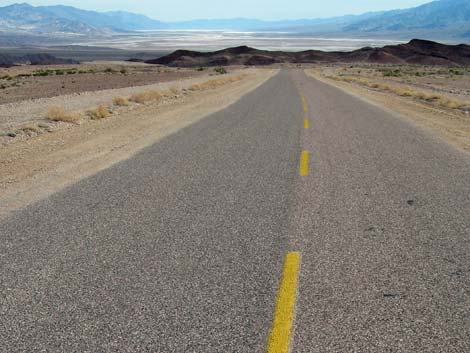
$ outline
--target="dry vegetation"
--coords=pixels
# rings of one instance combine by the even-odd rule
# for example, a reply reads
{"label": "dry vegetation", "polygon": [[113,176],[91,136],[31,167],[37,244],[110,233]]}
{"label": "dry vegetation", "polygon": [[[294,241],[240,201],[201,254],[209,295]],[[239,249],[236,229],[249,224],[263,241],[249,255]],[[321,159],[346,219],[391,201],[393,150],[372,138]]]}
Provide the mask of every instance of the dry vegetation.
{"label": "dry vegetation", "polygon": [[88,110],[87,113],[93,121],[94,120],[98,120],[106,118],[110,116],[111,115],[110,111],[108,107],[103,105],[98,106],[98,107]]}
{"label": "dry vegetation", "polygon": [[368,79],[348,76],[325,76],[328,78],[351,83],[356,83],[370,88],[379,89],[385,91],[390,92],[402,97],[410,97],[437,104],[442,107],[453,109],[459,109],[465,107],[470,107],[470,101],[461,100],[454,98],[446,97],[441,94],[436,93],[432,93],[414,89],[410,87],[403,87],[385,83],[372,81]]}
{"label": "dry vegetation", "polygon": [[127,98],[120,96],[118,96],[113,98],[113,104],[117,106],[128,106],[129,104],[129,100]]}
{"label": "dry vegetation", "polygon": [[48,109],[48,110],[46,114],[46,118],[51,121],[59,122],[76,123],[77,123],[80,118],[80,115],[76,113],[72,113],[68,112],[62,107],[57,106],[53,106]]}
{"label": "dry vegetation", "polygon": [[351,83],[375,90],[390,93],[402,97],[408,97],[427,104],[453,110],[470,110],[470,68],[443,67],[416,65],[390,65],[364,64],[344,65],[330,65],[318,66],[310,71],[315,75],[319,75],[329,79]]}
{"label": "dry vegetation", "polygon": [[154,101],[159,101],[163,98],[163,94],[159,91],[153,90],[149,90],[147,91],[143,91],[135,94],[131,96],[129,100],[133,102],[142,104],[147,102]]}
{"label": "dry vegetation", "polygon": [[470,152],[470,68],[440,67],[434,66],[412,65],[342,64],[326,64],[322,65],[316,65],[306,70],[307,73],[317,78],[340,88],[356,96],[360,96],[368,101],[396,112],[404,118],[413,121],[418,125],[432,131],[442,138],[460,149]]}
{"label": "dry vegetation", "polygon": [[242,74],[213,79],[181,89],[176,87],[171,87],[165,90],[144,90],[134,94],[129,97],[123,96],[114,96],[109,104],[102,104],[93,108],[80,110],[75,112],[69,111],[60,105],[50,106],[44,116],[45,119],[51,123],[44,124],[29,124],[21,126],[14,130],[0,132],[0,137],[5,138],[9,141],[16,138],[18,136],[29,137],[37,135],[47,131],[50,132],[56,130],[55,125],[51,122],[57,122],[75,124],[86,122],[87,119],[92,120],[98,120],[105,119],[116,113],[119,113],[120,108],[127,107],[130,109],[140,104],[155,103],[160,103],[166,100],[176,99],[183,95],[191,94],[192,91],[200,91],[214,89],[230,83],[239,81],[249,75]]}
{"label": "dry vegetation", "polygon": [[9,68],[0,68],[0,104],[9,103],[38,98],[44,98],[75,93],[136,86],[142,86],[187,78],[208,75],[204,72],[200,72],[193,68],[180,69],[149,65],[138,63],[128,63],[106,62],[97,61],[72,66],[68,65],[36,66],[31,65],[17,66]]}
{"label": "dry vegetation", "polygon": [[234,76],[221,78],[217,79],[213,79],[199,84],[195,84],[191,86],[190,85],[190,90],[195,91],[202,91],[216,88],[226,84],[231,83],[242,80],[242,79],[246,76],[242,74],[240,75]]}

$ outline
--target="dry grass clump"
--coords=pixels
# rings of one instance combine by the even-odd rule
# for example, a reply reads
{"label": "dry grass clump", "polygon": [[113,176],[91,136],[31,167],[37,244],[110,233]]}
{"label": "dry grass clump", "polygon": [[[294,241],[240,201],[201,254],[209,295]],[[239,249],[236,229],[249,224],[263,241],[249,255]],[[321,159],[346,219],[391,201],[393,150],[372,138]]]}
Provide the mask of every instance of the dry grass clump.
{"label": "dry grass clump", "polygon": [[24,133],[29,135],[32,134],[36,134],[41,132],[39,126],[38,126],[34,124],[26,124],[28,125],[21,126],[18,130]]}
{"label": "dry grass clump", "polygon": [[169,89],[169,93],[170,92],[174,95],[176,95],[180,93],[180,90],[178,88],[174,87],[170,87]]}
{"label": "dry grass clump", "polygon": [[87,113],[93,121],[94,120],[98,120],[106,118],[110,116],[111,114],[108,107],[104,106],[105,105],[101,105],[93,109],[88,110]]}
{"label": "dry grass clump", "polygon": [[46,118],[51,121],[58,121],[71,123],[75,123],[80,119],[80,115],[78,114],[71,113],[67,112],[66,111],[63,107],[57,106],[53,106],[48,108],[48,110],[46,114]]}
{"label": "dry grass clump", "polygon": [[162,95],[165,97],[175,97],[179,95],[180,91],[180,90],[174,87],[171,87],[163,92]]}
{"label": "dry grass clump", "polygon": [[466,102],[451,98],[446,97],[442,97],[438,99],[438,104],[441,106],[446,108],[457,109],[467,106],[470,106],[470,102]]}
{"label": "dry grass clump", "polygon": [[216,79],[213,79],[202,83],[190,85],[189,89],[193,91],[200,91],[214,89],[224,85],[230,83],[236,82],[241,80],[246,76],[245,74],[241,74],[241,75],[234,76]]}
{"label": "dry grass clump", "polygon": [[150,90],[148,91],[144,91],[134,94],[130,97],[130,101],[137,103],[143,103],[151,101],[158,101],[162,99],[164,95],[160,92],[155,90]]}
{"label": "dry grass clump", "polygon": [[421,91],[414,90],[409,87],[405,88],[400,87],[396,86],[392,86],[384,83],[372,82],[366,79],[346,76],[328,76],[328,78],[349,83],[354,82],[366,86],[370,88],[380,89],[391,92],[399,96],[404,97],[409,97],[427,101],[428,102],[436,102],[439,106],[452,109],[458,109],[466,106],[470,106],[470,102],[460,100],[452,98],[445,97],[439,94],[433,93],[429,93]]}
{"label": "dry grass clump", "polygon": [[129,100],[126,98],[121,96],[117,96],[113,98],[113,104],[117,106],[128,106],[129,104]]}

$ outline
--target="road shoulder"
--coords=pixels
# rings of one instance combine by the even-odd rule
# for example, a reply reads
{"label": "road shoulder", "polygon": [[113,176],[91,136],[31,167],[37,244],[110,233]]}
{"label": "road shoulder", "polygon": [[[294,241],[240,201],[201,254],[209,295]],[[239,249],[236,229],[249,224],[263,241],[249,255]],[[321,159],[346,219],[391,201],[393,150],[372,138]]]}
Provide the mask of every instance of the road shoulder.
{"label": "road shoulder", "polygon": [[143,105],[130,111],[115,115],[108,119],[96,120],[77,127],[57,131],[3,147],[0,153],[1,170],[0,175],[0,219],[13,211],[45,197],[132,156],[142,149],[211,114],[221,110],[234,103],[247,93],[255,89],[275,74],[278,70],[256,70],[239,81],[226,84],[218,88],[194,92],[171,104],[155,104]]}

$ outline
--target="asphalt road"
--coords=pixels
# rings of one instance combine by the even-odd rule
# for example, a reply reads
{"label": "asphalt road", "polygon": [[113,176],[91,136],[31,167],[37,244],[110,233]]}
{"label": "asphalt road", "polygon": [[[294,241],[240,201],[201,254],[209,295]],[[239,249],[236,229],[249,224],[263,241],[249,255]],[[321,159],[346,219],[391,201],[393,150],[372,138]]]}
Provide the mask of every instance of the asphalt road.
{"label": "asphalt road", "polygon": [[[301,71],[283,71],[224,111],[212,115],[150,147],[133,157],[15,214],[0,223],[0,350],[5,352],[34,351],[67,352],[255,352],[266,351],[286,254],[295,250],[301,254],[291,352],[470,352],[470,158],[402,119],[304,75]],[[298,167],[302,151],[310,152],[307,174],[301,177]],[[304,128],[304,118],[309,120],[309,129]]]}

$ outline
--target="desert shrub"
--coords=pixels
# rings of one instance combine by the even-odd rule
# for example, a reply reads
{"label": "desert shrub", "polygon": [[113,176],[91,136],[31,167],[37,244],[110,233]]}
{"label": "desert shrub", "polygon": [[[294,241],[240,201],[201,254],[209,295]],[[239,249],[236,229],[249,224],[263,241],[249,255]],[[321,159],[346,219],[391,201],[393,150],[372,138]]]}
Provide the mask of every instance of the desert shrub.
{"label": "desert shrub", "polygon": [[78,114],[69,113],[62,107],[57,106],[53,106],[48,108],[48,110],[46,114],[46,118],[49,120],[54,121],[60,121],[65,122],[74,123],[78,121],[80,117]]}
{"label": "desert shrub", "polygon": [[396,69],[394,70],[390,70],[383,72],[383,76],[386,77],[397,77],[401,76],[401,71],[400,69]]}
{"label": "desert shrub", "polygon": [[114,105],[119,106],[128,106],[129,104],[129,102],[127,98],[120,96],[116,96],[118,97],[114,97],[113,102]]}
{"label": "desert shrub", "polygon": [[454,68],[450,68],[449,70],[449,74],[450,73],[454,75],[464,75],[464,73],[463,72],[459,70]]}
{"label": "desert shrub", "polygon": [[169,90],[171,93],[175,94],[175,95],[179,93],[180,91],[178,88],[174,87],[170,87]]}
{"label": "desert shrub", "polygon": [[217,67],[219,68],[215,68],[214,71],[218,74],[227,74],[227,70],[226,69],[222,67]]}
{"label": "desert shrub", "polygon": [[242,80],[246,75],[247,74],[240,74],[240,75],[223,78],[214,79],[200,83],[191,85],[189,88],[190,90],[195,91],[214,89],[223,85],[234,82]]}
{"label": "desert shrub", "polygon": [[48,76],[52,73],[48,70],[40,70],[42,71],[37,71],[33,73],[33,76],[37,77],[42,76]]}
{"label": "desert shrub", "polygon": [[128,71],[126,70],[128,69],[122,68],[120,70],[121,75],[122,74],[127,74]]}
{"label": "desert shrub", "polygon": [[206,69],[203,67],[199,67],[195,70],[198,71],[203,71]]}
{"label": "desert shrub", "polygon": [[445,97],[441,97],[438,101],[439,106],[447,108],[456,109],[463,107],[469,104],[467,103],[469,102],[464,102],[456,99]]}
{"label": "desert shrub", "polygon": [[116,71],[114,70],[113,69],[108,67],[109,68],[107,68],[103,71],[106,73],[113,73]]}
{"label": "desert shrub", "polygon": [[151,101],[158,101],[162,99],[163,95],[158,91],[152,90],[148,90],[150,91],[144,91],[134,94],[130,97],[130,101],[137,103],[143,103]]}
{"label": "desert shrub", "polygon": [[108,107],[104,106],[105,105],[101,105],[93,109],[88,110],[87,113],[93,121],[94,120],[98,120],[106,118],[110,116],[111,114]]}
{"label": "desert shrub", "polygon": [[36,125],[32,124],[28,124],[28,125],[23,126],[18,129],[18,132],[22,132],[29,135],[35,133],[39,133],[40,131],[39,127]]}
{"label": "desert shrub", "polygon": [[8,87],[4,84],[2,84],[1,86],[0,84],[0,89],[2,89],[2,90],[7,88]]}
{"label": "desert shrub", "polygon": [[55,74],[58,75],[64,75],[65,72],[62,70],[55,70]]}
{"label": "desert shrub", "polygon": [[458,109],[466,106],[470,106],[470,102],[460,100],[443,96],[439,94],[420,91],[414,90],[408,87],[407,88],[403,88],[375,82],[371,82],[367,80],[361,78],[357,78],[344,76],[328,76],[328,78],[348,82],[353,82],[372,88],[379,88],[393,93],[399,96],[404,97],[410,97],[430,102],[435,100],[439,106],[452,109]]}

